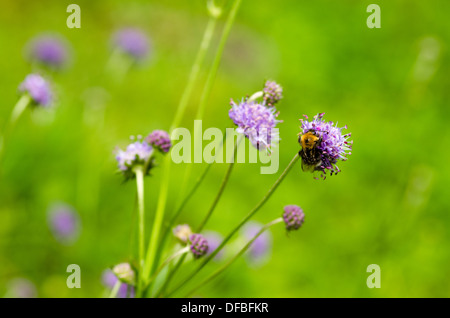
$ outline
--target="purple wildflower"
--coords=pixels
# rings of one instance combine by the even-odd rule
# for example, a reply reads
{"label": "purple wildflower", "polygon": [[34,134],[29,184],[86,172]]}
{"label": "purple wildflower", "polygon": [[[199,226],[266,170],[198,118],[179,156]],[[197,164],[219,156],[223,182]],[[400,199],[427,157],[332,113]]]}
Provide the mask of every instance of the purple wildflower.
{"label": "purple wildflower", "polygon": [[294,230],[296,230],[300,228],[304,222],[304,213],[302,209],[299,206],[295,205],[288,205],[284,207],[283,219],[286,225],[286,229],[289,231]]}
{"label": "purple wildflower", "polygon": [[266,107],[262,104],[253,101],[249,102],[244,100],[237,104],[232,99],[231,104],[232,107],[229,111],[229,116],[238,127],[236,131],[245,135],[258,150],[263,149],[270,149],[271,146],[279,141],[279,137],[277,129],[274,128],[280,121],[276,119],[278,115],[275,108],[270,108]]}
{"label": "purple wildflower", "polygon": [[7,293],[5,297],[8,298],[33,298],[37,297],[37,291],[35,285],[29,280],[25,278],[13,278],[8,284]]}
{"label": "purple wildflower", "polygon": [[120,149],[117,150],[116,160],[118,161],[118,167],[120,171],[122,171],[126,178],[130,178],[134,175],[133,168],[136,165],[142,165],[146,167],[146,172],[147,174],[152,165],[152,160],[153,148],[145,141],[137,141],[128,145],[125,151],[123,151]]}
{"label": "purple wildflower", "polygon": [[341,171],[336,164],[338,160],[347,161],[347,155],[351,155],[351,151],[353,142],[348,140],[352,133],[342,134],[342,129],[347,129],[347,126],[338,128],[336,123],[335,127],[332,121],[326,122],[323,119],[324,112],[316,115],[312,121],[308,121],[308,117],[304,115],[305,119],[300,119],[302,123],[301,128],[302,132],[298,135],[302,135],[308,132],[312,132],[319,138],[319,142],[317,146],[318,152],[319,150],[320,159],[314,170],[323,172],[323,178],[325,178],[327,170],[330,170],[330,175],[336,174]]}
{"label": "purple wildflower", "polygon": [[79,216],[72,206],[62,203],[54,203],[50,208],[48,212],[48,218],[49,226],[55,238],[59,241],[64,244],[71,244],[75,242],[78,238],[80,233],[81,224]]}
{"label": "purple wildflower", "polygon": [[[213,231],[208,231],[206,232],[205,232],[204,236],[208,243],[208,249],[207,256],[214,252],[219,246],[222,243],[223,239],[222,235],[217,232]],[[214,260],[218,261],[222,258],[224,254],[224,250],[223,249],[218,252],[214,258]]]}
{"label": "purple wildflower", "polygon": [[194,258],[196,258],[196,259],[201,257],[207,253],[209,249],[208,242],[205,238],[205,237],[200,234],[193,234],[189,237],[190,243],[191,241],[190,249],[193,254]]}
{"label": "purple wildflower", "polygon": [[23,93],[28,93],[32,99],[34,103],[38,105],[47,106],[51,103],[52,99],[52,94],[49,83],[41,76],[37,74],[30,74],[26,76],[25,80],[21,83],[19,87],[19,91]]}
{"label": "purple wildflower", "polygon": [[150,45],[147,36],[141,31],[137,29],[131,28],[125,28],[116,32],[113,37],[113,42],[114,46],[118,48],[122,51],[128,54],[137,60],[141,60],[145,58],[148,54],[149,49]]}
{"label": "purple wildflower", "polygon": [[60,37],[48,35],[44,35],[36,38],[31,41],[28,46],[28,55],[30,60],[38,62],[50,67],[56,68],[60,68],[66,64],[68,57],[68,48],[66,43]]}
{"label": "purple wildflower", "polygon": [[267,106],[274,106],[277,102],[283,98],[282,94],[283,90],[281,86],[275,82],[273,81],[267,81],[265,84],[263,91],[263,98]]}
{"label": "purple wildflower", "polygon": [[[266,230],[253,242],[248,251],[247,256],[248,260],[253,263],[261,263],[268,258],[271,252],[272,241],[272,237],[269,231]],[[242,234],[246,241],[253,239],[256,234],[260,231],[263,226],[264,225],[257,222],[249,222],[242,230]]]}
{"label": "purple wildflower", "polygon": [[189,225],[187,224],[181,224],[183,225],[179,225],[174,228],[173,231],[174,236],[178,239],[181,244],[187,244],[190,236],[193,234],[191,229]]}
{"label": "purple wildflower", "polygon": [[162,130],[155,130],[149,134],[145,139],[146,142],[153,147],[157,149],[163,153],[168,153],[172,145],[171,140],[169,135],[166,131]]}
{"label": "purple wildflower", "polygon": [[[109,269],[107,269],[103,271],[102,276],[102,281],[103,285],[109,289],[113,289],[118,280],[117,276]],[[131,298],[133,298],[135,294],[135,290],[134,287],[128,284],[124,283],[123,282],[119,288],[117,295],[118,298],[127,298],[127,296]]]}

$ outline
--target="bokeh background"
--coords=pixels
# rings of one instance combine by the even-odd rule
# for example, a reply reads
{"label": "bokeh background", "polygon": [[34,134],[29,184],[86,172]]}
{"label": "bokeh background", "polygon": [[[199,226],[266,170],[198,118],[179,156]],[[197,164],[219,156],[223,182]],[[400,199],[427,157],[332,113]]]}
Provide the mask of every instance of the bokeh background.
{"label": "bokeh background", "polygon": [[[300,146],[296,142],[300,116],[326,112],[326,119],[348,125],[354,141],[353,153],[348,161],[340,165],[342,174],[317,181],[297,165],[270,200],[256,216],[255,221],[266,223],[281,215],[284,204],[298,204],[305,210],[306,221],[302,229],[287,236],[282,224],[272,228],[272,249],[265,262],[255,265],[242,258],[220,277],[197,292],[199,297],[450,297],[450,221],[448,196],[449,92],[450,3],[445,0],[420,1],[378,0],[381,10],[381,29],[369,29],[366,25],[368,1],[270,1],[243,0],[230,35],[206,111],[203,127],[233,127],[228,115],[230,97],[237,99],[261,89],[265,79],[274,79],[284,87],[284,98],[280,104],[280,169],[284,168]],[[26,279],[35,286],[37,297],[102,297],[106,293],[100,277],[105,269],[120,262],[133,260],[136,250],[136,226],[135,183],[125,183],[116,172],[115,146],[125,147],[131,135],[145,135],[154,129],[168,129],[185,85],[207,21],[205,1],[77,1],[81,8],[81,29],[68,29],[66,8],[72,1],[7,1],[0,4],[0,123],[3,128],[18,97],[17,86],[33,68],[24,57],[24,48],[30,39],[45,32],[54,32],[65,38],[71,46],[71,62],[63,72],[49,74],[58,98],[54,110],[26,112],[12,134],[2,162],[0,182],[0,295],[11,295],[11,287],[17,279]],[[237,164],[224,194],[206,229],[226,235],[261,198],[279,174],[261,176],[258,164]],[[113,31],[125,26],[141,28],[149,36],[152,46],[149,60],[118,79],[104,71],[111,54],[110,39]],[[48,226],[48,210],[57,201],[73,206],[80,218],[81,234],[73,244],[63,244],[54,237]],[[225,163],[213,166],[207,178],[180,218],[179,223],[198,224],[209,207],[226,169]],[[224,21],[222,17],[182,123],[183,127],[191,128],[201,92]],[[151,226],[160,182],[161,166],[146,181],[147,229]],[[173,212],[186,166],[182,164],[172,168],[167,216]],[[66,266],[77,263],[81,268],[81,289],[67,289]],[[378,264],[381,269],[381,289],[369,289],[366,285],[368,264]],[[221,264],[211,262],[200,277],[210,273]],[[176,282],[195,266],[190,263],[178,274]],[[193,176],[201,172],[205,164],[194,164]],[[234,249],[241,238],[235,237]]]}

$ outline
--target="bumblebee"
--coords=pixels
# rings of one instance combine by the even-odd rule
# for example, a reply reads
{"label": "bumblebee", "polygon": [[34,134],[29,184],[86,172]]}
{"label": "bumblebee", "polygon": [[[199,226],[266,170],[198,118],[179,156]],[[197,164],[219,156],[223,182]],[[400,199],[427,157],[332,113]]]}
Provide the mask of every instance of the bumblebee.
{"label": "bumblebee", "polygon": [[320,151],[317,147],[322,143],[322,139],[316,131],[309,129],[305,134],[300,135],[298,141],[302,147],[302,148],[299,152],[300,157],[302,158],[302,170],[305,171],[314,172],[322,164],[320,153]]}

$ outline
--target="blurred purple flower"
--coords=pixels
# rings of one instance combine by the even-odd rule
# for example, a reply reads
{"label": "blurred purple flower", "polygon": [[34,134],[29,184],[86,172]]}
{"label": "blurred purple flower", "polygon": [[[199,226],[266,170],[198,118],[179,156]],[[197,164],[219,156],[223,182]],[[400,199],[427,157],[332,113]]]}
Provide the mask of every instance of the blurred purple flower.
{"label": "blurred purple flower", "polygon": [[[269,258],[271,252],[272,246],[272,237],[270,231],[266,230],[253,242],[246,254],[247,258],[250,262],[255,264],[262,263]],[[241,232],[246,241],[247,242],[254,238],[254,237],[260,230],[264,225],[260,223],[256,222],[249,222],[242,228]]]}
{"label": "blurred purple flower", "polygon": [[41,35],[31,40],[27,46],[27,54],[28,58],[32,61],[36,61],[50,67],[57,69],[63,67],[67,63],[69,56],[69,52],[67,43],[61,37],[52,35]]}
{"label": "blurred purple flower", "polygon": [[29,279],[23,278],[13,278],[8,284],[7,289],[7,293],[5,297],[6,298],[33,298],[37,297],[37,290],[35,286]]}
{"label": "blurred purple flower", "polygon": [[128,54],[137,60],[141,60],[145,58],[149,53],[150,45],[149,41],[145,33],[140,30],[133,28],[124,28],[114,33],[113,38],[113,46]]}
{"label": "blurred purple flower", "polygon": [[69,205],[62,203],[54,203],[50,208],[48,212],[48,218],[49,226],[53,234],[57,240],[64,244],[71,244],[75,242],[78,238],[80,233],[81,225],[80,219],[77,213],[74,208]]}
{"label": "blurred purple flower", "polygon": [[[113,289],[115,285],[118,281],[118,279],[114,273],[109,269],[107,269],[103,271],[102,276],[102,282],[105,287],[109,289]],[[117,298],[127,298],[128,295],[130,299],[135,297],[135,291],[134,287],[128,284],[124,283],[123,282],[119,288],[117,295]]]}
{"label": "blurred purple flower", "polygon": [[270,149],[271,146],[279,141],[279,135],[275,128],[280,121],[275,118],[278,116],[274,107],[269,108],[259,103],[253,101],[249,102],[244,100],[237,104],[233,101],[230,102],[232,107],[229,111],[229,116],[238,127],[236,131],[245,135],[249,139],[253,146],[259,150],[262,149]]}
{"label": "blurred purple flower", "polygon": [[263,98],[267,106],[274,106],[277,102],[283,98],[282,94],[283,90],[281,86],[275,82],[273,81],[267,81],[265,84],[263,91]]}
{"label": "blurred purple flower", "polygon": [[[217,249],[222,242],[223,241],[223,237],[220,233],[213,231],[207,231],[203,234],[208,243],[209,248],[206,254],[207,257],[209,255]],[[214,258],[214,260],[218,261],[223,257],[224,253],[224,249],[222,249]]]}
{"label": "blurred purple flower", "polygon": [[19,89],[20,92],[29,94],[35,104],[41,105],[43,106],[47,106],[51,103],[52,99],[52,94],[49,83],[41,76],[38,74],[30,74],[26,76],[24,81],[20,84]]}

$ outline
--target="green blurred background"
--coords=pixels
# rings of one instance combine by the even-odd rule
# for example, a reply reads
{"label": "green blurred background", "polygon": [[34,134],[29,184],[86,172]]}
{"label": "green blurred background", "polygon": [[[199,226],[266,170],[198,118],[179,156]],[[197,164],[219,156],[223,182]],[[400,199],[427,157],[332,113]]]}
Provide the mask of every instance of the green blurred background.
{"label": "green blurred background", "polygon": [[[284,204],[298,204],[305,210],[306,221],[302,229],[287,236],[281,224],[272,228],[273,246],[270,259],[259,267],[252,267],[242,258],[216,280],[198,291],[196,296],[207,297],[450,297],[450,221],[447,184],[450,171],[448,164],[450,134],[448,128],[450,42],[449,1],[378,0],[381,10],[381,29],[369,29],[366,25],[368,1],[262,1],[244,0],[229,37],[202,127],[233,127],[228,115],[230,98],[238,99],[261,89],[265,79],[274,79],[283,86],[285,99],[280,103],[280,169],[284,168],[300,147],[296,142],[300,116],[326,112],[325,118],[348,126],[354,141],[353,153],[348,161],[340,165],[342,173],[324,180],[315,180],[297,164],[277,191],[254,219],[264,224],[281,215]],[[106,291],[100,279],[103,269],[120,262],[132,260],[136,250],[136,230],[135,183],[122,183],[121,175],[116,175],[115,146],[126,147],[129,135],[145,135],[154,129],[168,129],[185,85],[207,21],[205,1],[76,1],[81,8],[81,29],[68,29],[66,8],[72,1],[9,1],[0,4],[0,88],[0,126],[4,126],[18,97],[17,86],[32,69],[24,58],[24,47],[31,38],[44,32],[55,32],[65,36],[72,48],[72,63],[63,73],[51,75],[58,99],[54,112],[38,111],[25,113],[14,130],[4,158],[0,183],[0,295],[5,295],[12,279],[23,276],[37,285],[38,297],[102,297]],[[260,175],[258,164],[238,164],[207,229],[226,235],[262,197],[278,175]],[[153,44],[149,62],[132,70],[119,82],[103,75],[110,55],[109,43],[112,32],[124,25],[145,29]],[[78,241],[70,246],[61,245],[54,239],[47,225],[47,209],[54,201],[63,201],[75,207],[82,220],[82,232]],[[179,223],[198,224],[209,207],[226,169],[226,164],[216,164],[182,216]],[[159,166],[146,181],[147,229],[152,225],[161,173]],[[204,67],[182,123],[183,127],[191,128],[207,71]],[[173,165],[167,215],[173,211],[186,165]],[[67,289],[66,266],[75,263],[81,266],[81,289]],[[368,264],[378,264],[381,268],[381,289],[369,289],[366,285]],[[222,17],[205,64],[209,68],[224,21]],[[86,102],[92,91],[102,93],[94,105]],[[220,265],[212,262],[199,277],[203,277]],[[193,267],[189,263],[175,281],[185,276]],[[192,173],[199,174],[205,165],[195,164]]]}

